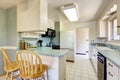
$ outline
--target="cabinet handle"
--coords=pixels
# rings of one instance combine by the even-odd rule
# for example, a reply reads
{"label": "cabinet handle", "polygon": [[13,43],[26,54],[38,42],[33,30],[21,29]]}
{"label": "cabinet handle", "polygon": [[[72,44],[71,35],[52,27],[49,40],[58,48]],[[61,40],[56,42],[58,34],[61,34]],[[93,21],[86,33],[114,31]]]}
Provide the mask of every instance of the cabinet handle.
{"label": "cabinet handle", "polygon": [[117,26],[117,28],[120,28],[120,26]]}
{"label": "cabinet handle", "polygon": [[109,71],[109,75],[113,77],[113,73],[112,75]]}
{"label": "cabinet handle", "polygon": [[92,55],[95,57],[96,57],[96,55]]}
{"label": "cabinet handle", "polygon": [[109,63],[108,62],[109,66],[113,67],[113,65],[112,65]]}

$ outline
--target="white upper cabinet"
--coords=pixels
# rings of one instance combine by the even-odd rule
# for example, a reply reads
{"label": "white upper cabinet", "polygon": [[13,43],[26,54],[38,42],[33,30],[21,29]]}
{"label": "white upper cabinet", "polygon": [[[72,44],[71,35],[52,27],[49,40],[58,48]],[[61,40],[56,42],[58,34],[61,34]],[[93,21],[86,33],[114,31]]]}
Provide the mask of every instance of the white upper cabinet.
{"label": "white upper cabinet", "polygon": [[48,21],[47,8],[48,4],[46,0],[24,0],[24,1],[18,4],[17,7],[17,30],[18,32],[29,31],[46,31],[47,29]]}
{"label": "white upper cabinet", "polygon": [[102,20],[98,22],[98,28],[97,33],[97,37],[104,37],[104,39],[107,35],[107,24],[106,20]]}
{"label": "white upper cabinet", "polygon": [[48,19],[48,28],[53,29],[55,29],[55,24],[53,20]]}
{"label": "white upper cabinet", "polygon": [[117,0],[117,22],[118,26],[117,24],[118,30],[117,28],[117,32],[120,36],[120,0]]}

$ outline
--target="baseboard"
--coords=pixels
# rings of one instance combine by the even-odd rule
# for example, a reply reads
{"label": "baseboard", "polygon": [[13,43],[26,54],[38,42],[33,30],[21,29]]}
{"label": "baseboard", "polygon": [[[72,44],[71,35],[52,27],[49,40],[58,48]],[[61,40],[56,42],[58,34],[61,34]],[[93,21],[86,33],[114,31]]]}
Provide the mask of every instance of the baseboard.
{"label": "baseboard", "polygon": [[74,63],[74,60],[66,60],[66,62],[70,62]]}
{"label": "baseboard", "polygon": [[75,53],[78,55],[86,55],[86,53]]}

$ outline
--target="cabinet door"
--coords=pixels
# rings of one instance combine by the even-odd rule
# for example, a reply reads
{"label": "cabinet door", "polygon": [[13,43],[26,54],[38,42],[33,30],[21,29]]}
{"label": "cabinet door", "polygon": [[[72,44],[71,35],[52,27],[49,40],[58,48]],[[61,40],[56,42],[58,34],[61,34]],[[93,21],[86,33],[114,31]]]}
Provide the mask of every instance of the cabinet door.
{"label": "cabinet door", "polygon": [[105,20],[101,20],[103,21],[99,21],[98,25],[99,25],[98,33],[98,37],[106,37],[107,35],[106,36],[107,32],[106,34],[107,30],[106,32],[107,28],[107,25],[106,27],[107,23]]}
{"label": "cabinet door", "polygon": [[54,22],[55,21],[53,21],[49,19],[48,20],[48,25],[49,27],[47,28],[54,29],[54,25],[55,27]]}
{"label": "cabinet door", "polygon": [[107,80],[118,80],[119,78],[119,76],[118,73],[119,75],[118,71],[118,67],[111,62],[112,61],[107,60]]}
{"label": "cabinet door", "polygon": [[119,80],[120,80],[120,67],[119,69]]}
{"label": "cabinet door", "polygon": [[[40,17],[40,30],[45,31],[47,30],[48,20],[48,12],[47,8],[48,10],[48,5],[47,0],[40,0],[40,6],[39,4],[40,8],[40,15],[39,13]],[[33,0],[33,1],[34,1],[35,0]]]}
{"label": "cabinet door", "polygon": [[111,62],[112,61],[107,60],[107,70],[111,70],[117,77],[118,75],[118,67]]}
{"label": "cabinet door", "polygon": [[97,52],[96,48],[93,48],[92,51],[92,62],[97,73]]}
{"label": "cabinet door", "polygon": [[89,58],[92,59],[92,58],[93,46],[90,46],[90,53]]}
{"label": "cabinet door", "polygon": [[107,71],[107,80],[118,80],[118,76],[117,76],[111,71]]}
{"label": "cabinet door", "polygon": [[120,7],[119,3],[120,5],[120,0],[117,0],[117,25],[118,27],[117,32],[120,36]]}
{"label": "cabinet door", "polygon": [[48,29],[46,29],[47,23],[47,2],[45,5],[45,0],[26,0],[22,2],[17,5],[17,30],[18,32],[27,31],[33,31],[38,30],[36,31],[40,30],[45,31]]}
{"label": "cabinet door", "polygon": [[17,25],[18,23],[17,28],[18,26],[17,31],[26,31],[37,30],[40,25],[40,10],[39,6],[40,8],[39,3],[41,3],[37,0],[32,1],[30,0],[31,1],[26,2],[28,1],[24,1],[18,4],[17,7]]}

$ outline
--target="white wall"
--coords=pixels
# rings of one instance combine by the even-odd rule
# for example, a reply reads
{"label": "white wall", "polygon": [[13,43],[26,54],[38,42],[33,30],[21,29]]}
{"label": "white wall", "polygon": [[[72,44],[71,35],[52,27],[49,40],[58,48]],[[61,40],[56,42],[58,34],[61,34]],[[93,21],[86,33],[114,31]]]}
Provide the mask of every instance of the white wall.
{"label": "white wall", "polygon": [[[1,9],[0,10],[0,46],[7,46],[5,45],[10,46],[15,46],[17,41],[16,38],[17,40],[17,36],[16,33],[17,35],[16,28],[18,27],[15,26],[16,22],[15,24],[16,20],[15,19],[16,17],[15,8],[11,8],[7,10]],[[6,72],[4,70],[4,65],[3,56],[0,50],[0,75],[1,75]],[[7,50],[7,52],[11,59],[13,61],[15,57],[16,50]]]}
{"label": "white wall", "polygon": [[7,45],[10,46],[17,46],[17,13],[16,9],[17,11],[16,7],[13,7],[7,10],[7,32],[8,30],[7,37]]}
{"label": "white wall", "polygon": [[0,9],[0,46],[3,46],[7,44],[7,11],[3,9]]}
{"label": "white wall", "polygon": [[96,40],[97,33],[96,28],[96,21],[90,21],[92,22],[87,22],[81,23],[77,22],[71,23],[64,23],[61,27],[61,31],[65,31],[74,30],[77,28],[84,27],[88,27],[89,29],[89,40]]}
{"label": "white wall", "polygon": [[16,15],[16,7],[12,7],[14,8],[6,9],[8,10],[0,9],[0,46],[6,46],[4,45],[11,46],[16,46],[17,44],[17,33],[16,28],[17,30],[17,25],[16,18],[17,20]]}

